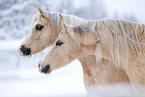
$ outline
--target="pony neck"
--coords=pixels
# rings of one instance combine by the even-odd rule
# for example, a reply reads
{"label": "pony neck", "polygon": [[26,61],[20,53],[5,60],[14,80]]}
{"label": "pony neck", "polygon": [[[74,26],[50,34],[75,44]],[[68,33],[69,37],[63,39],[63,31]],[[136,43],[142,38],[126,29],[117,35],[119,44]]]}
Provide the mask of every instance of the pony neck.
{"label": "pony neck", "polygon": [[[108,60],[114,64],[117,64],[116,61],[117,60],[116,57],[111,58],[113,57],[110,55],[115,54],[115,51],[113,49],[112,51],[113,45],[109,45],[113,42],[114,42],[113,38],[109,38],[112,36],[111,33],[107,33],[110,32],[106,29],[105,24],[102,24],[102,26],[99,33],[100,43],[102,51],[102,56],[103,58]],[[117,55],[113,55],[115,56]]]}

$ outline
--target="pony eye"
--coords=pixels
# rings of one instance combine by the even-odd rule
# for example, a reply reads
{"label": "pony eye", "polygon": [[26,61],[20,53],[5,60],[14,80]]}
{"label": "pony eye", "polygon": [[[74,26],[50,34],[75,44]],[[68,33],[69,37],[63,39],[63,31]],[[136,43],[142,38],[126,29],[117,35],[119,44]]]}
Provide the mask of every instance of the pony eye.
{"label": "pony eye", "polygon": [[41,31],[43,27],[44,29],[44,26],[40,25],[36,25],[36,30]]}
{"label": "pony eye", "polygon": [[65,42],[63,42],[59,40],[56,42],[56,46],[60,46]]}

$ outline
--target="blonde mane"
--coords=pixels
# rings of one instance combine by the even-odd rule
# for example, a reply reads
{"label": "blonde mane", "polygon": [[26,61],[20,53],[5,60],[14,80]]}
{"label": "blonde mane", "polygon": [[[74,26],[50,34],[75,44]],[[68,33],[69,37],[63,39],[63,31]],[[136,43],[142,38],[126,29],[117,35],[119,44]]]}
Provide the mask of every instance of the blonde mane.
{"label": "blonde mane", "polygon": [[[75,30],[80,33],[87,32],[93,32],[96,38],[99,39],[99,34],[101,30],[102,26],[103,25],[104,25],[107,32],[109,36],[108,36],[110,39],[110,52],[112,60],[116,61],[116,65],[119,66],[122,61],[127,67],[127,65],[129,62],[130,56],[130,52],[133,52],[135,56],[140,55],[141,53],[141,45],[145,45],[145,44],[141,43],[140,44],[139,37],[142,35],[140,34],[144,34],[144,31],[145,25],[122,20],[113,20],[105,19],[103,20],[94,21],[86,22],[84,23],[79,26],[75,26]],[[102,58],[101,49],[97,49],[101,51],[96,51],[96,56],[99,60],[100,59]],[[112,52],[116,51],[115,52],[115,53]],[[101,33],[103,33],[102,31]]]}
{"label": "blonde mane", "polygon": [[[121,62],[124,62],[122,63],[126,65],[124,66],[128,66],[129,60],[131,56],[130,55],[131,51],[136,56],[141,54],[141,46],[142,42],[141,44],[139,40],[141,34],[145,32],[144,31],[145,25],[126,21],[122,20],[105,20],[104,23],[107,30],[108,28],[109,33],[111,32],[112,35],[108,37],[115,40],[109,41],[111,42],[110,47],[114,47],[112,46],[115,45],[115,48],[111,48],[110,54],[112,54],[111,56],[113,60],[114,59],[116,58],[116,64],[119,65],[120,65]],[[115,50],[115,56],[113,55],[113,50]]]}

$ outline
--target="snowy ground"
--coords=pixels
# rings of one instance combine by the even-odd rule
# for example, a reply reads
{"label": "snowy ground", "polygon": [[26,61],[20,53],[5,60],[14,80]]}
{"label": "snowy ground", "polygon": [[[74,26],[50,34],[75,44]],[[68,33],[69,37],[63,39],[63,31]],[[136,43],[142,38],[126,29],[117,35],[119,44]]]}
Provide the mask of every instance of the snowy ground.
{"label": "snowy ground", "polygon": [[40,74],[37,69],[38,68],[32,69],[24,69],[9,71],[4,71],[0,72],[0,97],[84,97],[86,96],[86,92],[83,81],[83,77],[82,70],[81,66],[78,61],[75,61],[65,67],[60,69],[53,72],[49,75]]}

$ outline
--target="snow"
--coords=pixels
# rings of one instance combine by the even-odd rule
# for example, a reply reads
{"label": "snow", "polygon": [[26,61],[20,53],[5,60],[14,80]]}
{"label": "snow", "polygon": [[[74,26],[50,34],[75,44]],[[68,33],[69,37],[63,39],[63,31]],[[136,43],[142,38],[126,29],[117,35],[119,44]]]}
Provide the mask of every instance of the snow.
{"label": "snow", "polygon": [[19,45],[21,44],[22,40],[13,40],[9,41],[0,41],[0,47],[1,45],[0,49],[1,51],[6,50],[4,51],[9,50],[14,50],[18,49]]}
{"label": "snow", "polygon": [[86,96],[86,92],[83,81],[82,69],[80,63],[76,60],[65,67],[54,71],[52,73],[48,75],[40,74],[36,68],[30,69],[23,69],[10,71],[6,71],[0,72],[0,97],[84,97]]}
{"label": "snow", "polygon": [[1,12],[2,15],[6,15],[11,13],[12,11],[16,10],[20,10],[24,8],[24,7],[30,3],[31,3],[31,1],[29,2],[23,2],[23,4],[15,6],[12,6],[9,10],[5,10]]}
{"label": "snow", "polygon": [[[75,2],[74,3],[74,7],[77,9],[84,7],[82,8],[87,7],[89,6],[89,1],[87,0],[74,0]],[[83,3],[80,7],[80,5],[83,1]]]}
{"label": "snow", "polygon": [[144,16],[145,18],[145,13],[143,12],[145,8],[144,3],[145,5],[145,1],[143,0],[137,1],[139,0],[104,0],[105,7],[107,11],[106,11],[108,15],[108,18],[114,18],[114,17],[116,14],[121,18],[126,15],[133,15],[138,19],[140,23],[145,23],[145,19]]}

